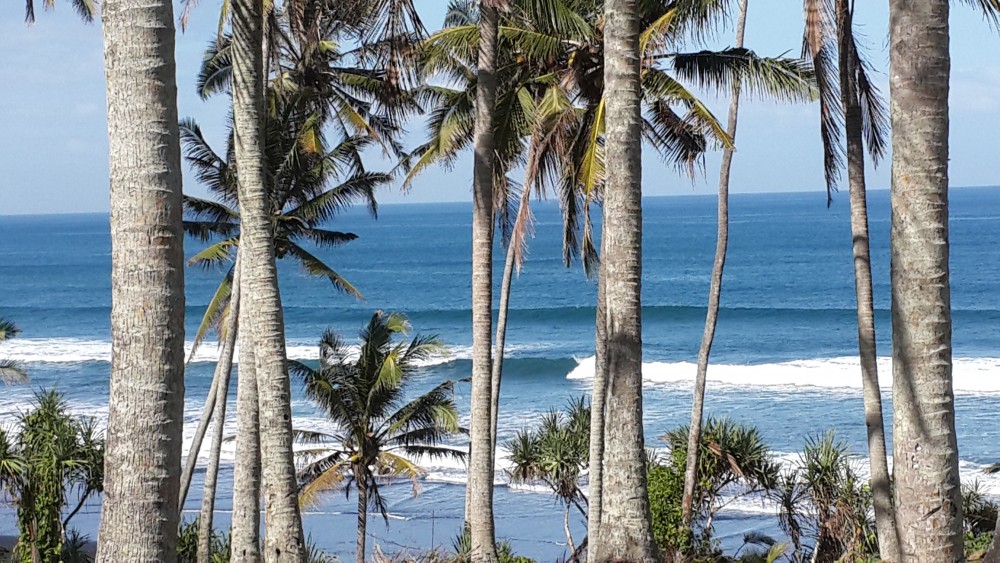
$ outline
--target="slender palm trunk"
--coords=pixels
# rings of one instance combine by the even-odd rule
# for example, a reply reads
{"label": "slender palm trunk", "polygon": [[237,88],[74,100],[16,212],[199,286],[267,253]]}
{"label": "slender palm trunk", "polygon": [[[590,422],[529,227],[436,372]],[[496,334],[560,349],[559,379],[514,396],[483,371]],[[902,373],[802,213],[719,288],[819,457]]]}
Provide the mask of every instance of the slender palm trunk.
{"label": "slender palm trunk", "polygon": [[[682,516],[685,526],[690,528],[692,522],[694,493],[697,480],[698,454],[702,428],[707,372],[719,314],[723,275],[727,254],[729,231],[729,188],[732,162],[736,148],[725,148],[722,158],[718,194],[717,245],[713,264],[705,326],[699,352],[692,404],[692,410],[689,432],[684,486],[682,498]],[[727,121],[727,134],[735,144],[740,96],[740,84],[737,79],[733,84]],[[736,32],[736,48],[743,48],[748,6],[748,0],[741,0]]]}
{"label": "slender palm trunk", "polygon": [[[225,355],[221,350],[229,349],[229,371],[231,372],[233,349],[234,351],[238,330],[226,333],[221,343],[220,358],[215,371],[213,377],[192,443],[189,448],[181,479],[179,501],[179,506],[183,510],[188,495],[201,448],[215,409],[218,385],[223,374],[220,370],[220,366]],[[231,296],[236,290],[235,272]],[[191,361],[190,355],[188,361]]]}
{"label": "slender palm trunk", "polygon": [[496,94],[497,33],[499,16],[495,1],[488,1],[481,4],[479,28],[478,83],[476,101],[472,245],[472,288],[473,354],[470,433],[471,451],[469,480],[469,520],[473,561],[491,563],[497,560],[493,511],[493,492],[494,464],[491,433],[491,396],[492,374],[491,364],[493,209],[494,145],[493,128]]}
{"label": "slender palm trunk", "polygon": [[872,493],[881,560],[889,562],[900,562],[899,545],[892,502],[886,451],[881,393],[877,368],[877,353],[875,333],[871,264],[864,162],[863,125],[859,94],[856,78],[859,63],[854,50],[852,11],[846,0],[837,0],[840,85],[846,125],[847,159],[857,307],[858,341],[862,377],[865,415],[867,430]]}
{"label": "slender palm trunk", "polygon": [[213,380],[218,382],[214,404],[212,442],[204,481],[202,501],[200,512],[197,556],[199,563],[209,563],[211,559],[211,544],[215,506],[217,481],[225,426],[227,404],[234,353],[236,335],[238,331],[241,287],[241,271],[239,255],[237,255],[231,293],[229,312],[226,321],[225,338]]}
{"label": "slender palm trunk", "polygon": [[302,561],[304,557],[304,539],[297,495],[297,487],[293,455],[289,381],[284,336],[284,327],[275,261],[270,197],[266,188],[263,166],[263,128],[264,72],[262,51],[263,0],[237,0],[233,5],[233,115],[241,217],[241,248],[248,267],[244,272],[244,288],[249,298],[246,305],[248,323],[243,323],[244,332],[249,332],[254,350],[259,408],[261,462],[265,512],[265,545],[263,551],[265,561]]}
{"label": "slender palm trunk", "polygon": [[605,222],[602,227],[604,250],[603,263],[606,267],[608,399],[606,413],[602,511],[600,538],[595,550],[596,561],[657,561],[658,554],[652,531],[648,496],[642,418],[642,351],[641,296],[642,251],[641,168],[641,99],[638,0],[606,0],[605,51],[606,155]]}
{"label": "slender palm trunk", "polygon": [[595,563],[602,511],[603,493],[603,465],[607,380],[607,344],[606,269],[604,263],[604,249],[606,238],[603,234],[604,221],[602,217],[601,258],[599,266],[595,329],[595,370],[591,400],[591,420],[589,452],[588,501],[588,536],[589,544],[587,552],[589,562]]}
{"label": "slender palm trunk", "polygon": [[179,516],[178,505],[184,397],[184,298],[181,166],[177,113],[173,13],[170,1],[107,0],[102,7],[109,136],[112,263],[112,302],[111,321],[112,357],[105,469],[105,491],[102,505],[97,560],[103,562],[136,561],[175,561]]}
{"label": "slender palm trunk", "polygon": [[[244,330],[240,342],[237,389],[237,427],[233,490],[233,510],[231,528],[231,548],[234,562],[255,563],[261,560],[260,547],[260,505],[261,465],[259,435],[259,411],[254,352],[248,329]],[[247,325],[246,291],[241,294],[241,324]]]}
{"label": "slender palm trunk", "polygon": [[[492,451],[496,453],[500,389],[502,380],[502,374],[505,352],[505,340],[509,309],[509,302],[512,280],[515,268],[518,246],[521,242],[518,236],[512,236],[506,251],[505,263],[502,280],[497,322],[496,337],[493,359],[491,383],[491,429]],[[526,184],[523,189],[520,200],[515,230],[528,228],[526,223],[529,219],[530,193],[530,184]]]}
{"label": "slender palm trunk", "polygon": [[[192,443],[189,448],[188,453],[181,476],[178,507],[183,510],[188,495],[201,448],[215,409],[215,404],[220,374],[218,363],[213,377]],[[235,340],[237,334],[228,334],[222,344],[223,350],[227,345],[230,338]],[[223,358],[220,352],[219,364]]]}
{"label": "slender palm trunk", "polygon": [[358,502],[357,506],[358,512],[356,546],[356,563],[365,563],[366,547],[367,514],[368,504],[368,485],[364,478],[358,480],[357,476],[361,475],[361,469],[355,469],[355,478],[357,483],[358,495]]}
{"label": "slender palm trunk", "polygon": [[949,51],[949,0],[890,0],[890,74],[892,138],[891,247],[894,437],[894,501],[900,540],[901,561],[960,561],[963,555],[962,514],[952,379],[948,217]]}

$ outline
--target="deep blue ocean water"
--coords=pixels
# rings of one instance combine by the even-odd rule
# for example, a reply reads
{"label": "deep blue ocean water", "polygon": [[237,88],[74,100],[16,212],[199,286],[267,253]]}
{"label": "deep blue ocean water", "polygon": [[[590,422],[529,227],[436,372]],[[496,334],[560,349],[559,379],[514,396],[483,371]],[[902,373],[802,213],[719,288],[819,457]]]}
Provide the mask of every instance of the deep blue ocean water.
{"label": "deep blue ocean water", "polygon": [[[865,451],[856,337],[850,228],[846,193],[828,209],[822,193],[733,195],[730,248],[706,408],[709,413],[754,423],[778,455],[791,460],[807,436],[834,426],[860,455]],[[407,313],[415,332],[440,335],[452,352],[426,365],[413,393],[444,380],[467,377],[470,367],[470,203],[382,205],[377,220],[357,210],[333,219],[330,227],[359,234],[358,240],[319,255],[365,294],[363,301],[336,293],[328,282],[308,277],[294,264],[281,265],[281,282],[290,357],[315,359],[317,340],[328,326],[352,339],[374,309]],[[0,355],[26,361],[32,385],[6,388],[0,400],[0,419],[7,420],[29,405],[34,389],[57,386],[80,414],[105,418],[110,350],[110,246],[107,215],[0,216],[0,316],[14,320],[24,333],[0,347]],[[501,407],[501,440],[571,398],[588,392],[592,372],[595,282],[586,279],[578,263],[567,269],[562,263],[559,210],[553,201],[533,204],[538,223],[523,273],[514,281]],[[702,331],[715,239],[715,196],[686,196],[644,199],[643,319],[646,435],[650,446],[661,445],[656,437],[689,419],[690,385]],[[983,465],[1000,459],[995,415],[1000,405],[1000,188],[964,188],[951,192],[951,261],[956,403],[963,478],[979,478],[992,494],[1000,494],[1000,481],[979,474]],[[386,552],[450,542],[462,516],[464,467],[432,464],[420,496],[413,499],[408,483],[389,487],[392,517],[387,528],[374,516],[369,527]],[[517,548],[546,562],[565,551],[560,506],[540,488],[507,486],[501,458],[497,476],[497,534],[511,539]],[[869,194],[879,356],[890,356],[888,261],[889,200],[886,190]],[[307,512],[306,523],[316,541],[332,552],[348,556],[353,548],[354,502],[335,492]],[[191,436],[211,378],[216,347],[207,344],[187,372],[187,437]],[[730,544],[751,526],[773,530],[770,507],[743,501],[721,515],[718,528]],[[189,341],[221,276],[221,271],[187,268]],[[325,423],[295,389],[295,426],[321,428]],[[94,534],[98,507],[92,506],[78,524]],[[468,385],[459,385],[455,396],[465,417],[468,410]],[[0,534],[13,532],[11,512],[0,512]],[[228,520],[229,496],[220,499],[220,526]],[[891,370],[885,358],[880,372],[887,387]],[[495,271],[498,281],[504,258],[498,250]],[[222,489],[231,481],[231,471],[224,469]],[[196,491],[186,508],[197,510]],[[188,255],[199,247],[189,240]],[[574,522],[580,540],[584,527]]]}

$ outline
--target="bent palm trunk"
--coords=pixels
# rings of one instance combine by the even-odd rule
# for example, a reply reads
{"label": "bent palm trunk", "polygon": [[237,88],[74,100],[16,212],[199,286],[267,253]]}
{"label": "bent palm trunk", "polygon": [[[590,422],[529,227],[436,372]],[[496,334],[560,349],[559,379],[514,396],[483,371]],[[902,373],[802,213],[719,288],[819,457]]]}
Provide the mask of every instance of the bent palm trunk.
{"label": "bent palm trunk", "polygon": [[[725,148],[722,158],[718,194],[717,244],[711,280],[705,327],[700,347],[693,396],[684,485],[682,499],[682,517],[685,526],[690,529],[693,513],[693,500],[697,477],[699,447],[701,436],[708,365],[715,334],[720,306],[723,274],[727,255],[729,228],[729,187],[734,148]],[[727,134],[735,144],[740,95],[740,84],[738,80],[733,85],[727,121]],[[736,48],[743,48],[748,4],[748,0],[741,0],[736,33]]]}
{"label": "bent palm trunk", "polygon": [[472,287],[473,355],[471,403],[469,498],[469,523],[472,547],[471,556],[474,561],[491,563],[497,560],[493,511],[493,489],[494,467],[491,432],[491,397],[492,281],[494,147],[493,128],[496,94],[496,71],[498,15],[496,0],[489,0],[481,4],[479,30],[478,81],[476,99],[472,245]]}
{"label": "bent palm trunk", "polygon": [[297,487],[293,455],[289,381],[284,336],[284,328],[274,251],[271,206],[263,168],[263,114],[264,86],[262,46],[263,0],[237,0],[233,5],[232,41],[233,57],[233,117],[241,219],[241,247],[247,267],[243,274],[243,288],[249,298],[245,304],[248,322],[240,324],[250,336],[254,351],[259,408],[261,461],[266,526],[264,560],[303,562],[305,545],[297,496]]}
{"label": "bent palm trunk", "polygon": [[605,4],[606,23],[605,32],[606,160],[607,174],[604,205],[606,223],[601,227],[605,253],[608,345],[607,352],[608,401],[606,413],[603,496],[600,540],[594,547],[596,561],[657,561],[659,552],[653,538],[647,487],[642,419],[641,246],[641,143],[639,23],[637,0],[608,0]]}
{"label": "bent palm trunk", "polygon": [[963,558],[962,513],[952,380],[948,218],[949,50],[949,0],[890,0],[890,73],[892,138],[891,251],[894,435],[894,497],[902,560],[915,562],[958,561]]}
{"label": "bent palm trunk", "polygon": [[218,382],[214,404],[213,416],[215,423],[213,428],[211,448],[204,481],[203,494],[199,520],[198,548],[197,553],[199,563],[209,563],[211,559],[212,538],[217,482],[226,415],[226,411],[238,324],[240,306],[241,282],[240,258],[237,256],[230,300],[230,306],[226,323],[225,338],[213,380]]}
{"label": "bent palm trunk", "polygon": [[112,260],[112,300],[111,323],[112,357],[105,467],[105,485],[97,552],[97,561],[175,561],[179,519],[178,502],[184,398],[184,298],[181,166],[176,97],[173,12],[170,1],[107,0],[102,7],[108,114]]}
{"label": "bent palm trunk", "polygon": [[870,464],[871,485],[880,555],[885,562],[901,562],[892,501],[886,452],[881,394],[878,376],[868,219],[864,162],[863,123],[856,77],[857,67],[860,63],[854,55],[854,47],[852,14],[846,0],[837,0],[840,81],[842,102],[844,108],[854,265],[857,307],[858,341]]}

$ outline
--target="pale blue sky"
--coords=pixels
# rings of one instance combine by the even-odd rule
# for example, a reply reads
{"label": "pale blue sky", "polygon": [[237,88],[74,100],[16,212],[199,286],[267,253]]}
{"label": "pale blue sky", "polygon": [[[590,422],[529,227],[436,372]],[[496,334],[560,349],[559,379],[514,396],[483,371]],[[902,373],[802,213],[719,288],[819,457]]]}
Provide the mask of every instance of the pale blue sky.
{"label": "pale blue sky", "polygon": [[[108,210],[107,142],[102,46],[99,26],[80,23],[67,1],[57,0],[55,11],[41,12],[34,27],[24,25],[21,0],[11,0],[0,17],[0,135],[0,214],[91,212]],[[954,6],[952,16],[951,178],[953,186],[1000,185],[1000,155],[996,151],[1000,112],[1000,35],[966,6]],[[823,182],[816,105],[782,106],[766,102],[743,103],[732,185],[733,192],[816,191],[818,204],[823,204]],[[205,44],[213,37],[219,0],[201,0],[187,31],[177,35],[179,114],[199,119],[214,145],[221,146],[227,109],[224,97],[205,103],[196,96],[192,87]],[[796,54],[801,42],[801,1],[755,0],[751,2],[746,45],[763,55]],[[397,185],[379,195],[382,202],[462,201],[470,199],[471,159],[465,158],[451,172],[433,168],[422,175],[408,194],[400,193]],[[644,194],[713,194],[717,182],[718,154],[708,156],[706,174],[693,183],[665,166],[647,151],[644,167]],[[863,24],[880,83],[886,88],[887,2],[858,1],[857,21]],[[440,26],[447,0],[416,0],[426,25],[432,31]],[[888,163],[869,175],[872,190],[888,187]],[[724,118],[726,102],[705,96],[716,115]],[[414,143],[424,136],[422,120],[410,125]],[[197,193],[201,190],[186,177],[185,189]],[[370,169],[388,168],[390,163],[370,162]],[[730,44],[729,34],[719,38],[719,46]]]}

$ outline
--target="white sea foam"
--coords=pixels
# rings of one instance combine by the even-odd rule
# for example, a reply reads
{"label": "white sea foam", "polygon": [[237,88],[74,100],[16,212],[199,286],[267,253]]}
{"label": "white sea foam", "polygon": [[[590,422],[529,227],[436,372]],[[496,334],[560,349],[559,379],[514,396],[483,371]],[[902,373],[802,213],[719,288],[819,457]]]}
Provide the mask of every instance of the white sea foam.
{"label": "white sea foam", "polygon": [[[852,389],[861,387],[859,360],[855,357],[837,357],[824,359],[811,359],[754,365],[712,364],[708,371],[708,380],[713,384],[738,387],[773,387],[790,389],[811,387]],[[953,359],[954,392],[970,394],[1000,394],[1000,358],[979,358],[957,358]],[[643,379],[648,384],[668,384],[689,385],[693,382],[696,372],[696,364],[689,362],[650,362],[643,364]],[[594,374],[594,356],[578,359],[578,365],[569,372],[566,378],[581,380],[592,379]],[[880,384],[888,390],[892,385],[892,363],[890,357],[883,357],[878,360]]]}
{"label": "white sea foam", "polygon": [[[110,362],[112,353],[112,347],[110,341],[67,338],[39,339],[22,338],[6,342],[0,352],[5,358],[28,363],[57,363]],[[287,344],[287,354],[289,359],[298,360],[317,360],[319,355],[318,345],[313,342],[308,343],[292,341]],[[471,357],[471,347],[448,347],[445,353],[435,355],[420,362],[421,366],[437,365]],[[215,342],[206,342],[199,346],[193,358],[193,362],[214,362],[219,358],[220,348]],[[185,358],[191,355],[192,343],[188,342],[185,347]],[[358,351],[358,346],[348,346],[348,353],[356,355]]]}

